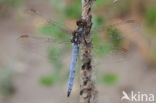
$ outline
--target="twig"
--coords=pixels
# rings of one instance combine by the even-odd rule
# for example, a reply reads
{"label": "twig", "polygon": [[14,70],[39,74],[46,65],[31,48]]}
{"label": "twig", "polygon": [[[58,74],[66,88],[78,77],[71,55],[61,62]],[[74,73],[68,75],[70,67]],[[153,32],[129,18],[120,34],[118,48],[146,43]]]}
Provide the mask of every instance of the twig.
{"label": "twig", "polygon": [[86,32],[82,39],[81,57],[82,64],[81,68],[80,91],[80,103],[95,103],[95,99],[97,92],[95,90],[95,86],[92,79],[92,74],[93,68],[91,62],[92,64],[92,42],[90,34],[92,23],[91,19],[92,19],[91,9],[92,9],[93,4],[95,0],[82,0],[82,19],[83,19],[87,22],[87,26],[84,28]]}

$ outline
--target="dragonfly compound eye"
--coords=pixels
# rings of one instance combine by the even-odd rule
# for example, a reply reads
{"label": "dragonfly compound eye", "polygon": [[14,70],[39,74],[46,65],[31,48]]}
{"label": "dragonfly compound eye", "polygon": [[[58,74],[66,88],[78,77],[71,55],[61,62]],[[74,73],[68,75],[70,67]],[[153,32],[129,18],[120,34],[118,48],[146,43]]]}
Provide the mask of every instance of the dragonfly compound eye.
{"label": "dragonfly compound eye", "polygon": [[77,20],[77,24],[76,22],[77,26],[87,26],[87,24],[86,20],[81,18],[82,19]]}
{"label": "dragonfly compound eye", "polygon": [[80,18],[79,21],[78,19],[76,23],[78,27],[82,22],[82,20]]}

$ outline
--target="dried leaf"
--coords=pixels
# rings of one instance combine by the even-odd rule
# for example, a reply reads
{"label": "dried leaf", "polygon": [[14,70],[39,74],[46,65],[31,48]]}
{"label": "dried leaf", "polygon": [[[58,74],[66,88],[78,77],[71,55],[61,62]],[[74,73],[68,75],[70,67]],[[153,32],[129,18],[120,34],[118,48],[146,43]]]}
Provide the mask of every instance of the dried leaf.
{"label": "dried leaf", "polygon": [[22,35],[18,38],[29,38],[30,36],[26,34]]}
{"label": "dried leaf", "polygon": [[125,52],[129,51],[128,50],[124,48],[120,48],[121,51]]}
{"label": "dried leaf", "polygon": [[34,9],[30,9],[31,12],[35,13],[38,12]]}
{"label": "dried leaf", "polygon": [[125,22],[130,23],[135,23],[137,21],[135,20],[128,20]]}

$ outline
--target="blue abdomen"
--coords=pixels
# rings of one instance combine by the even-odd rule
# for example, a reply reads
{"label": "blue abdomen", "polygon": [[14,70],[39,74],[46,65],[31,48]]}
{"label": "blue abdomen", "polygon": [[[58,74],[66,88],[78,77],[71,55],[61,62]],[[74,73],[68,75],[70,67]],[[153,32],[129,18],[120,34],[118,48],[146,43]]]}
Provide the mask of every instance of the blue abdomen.
{"label": "blue abdomen", "polygon": [[73,48],[72,57],[72,62],[70,68],[69,78],[68,85],[68,89],[67,96],[71,96],[70,95],[72,88],[74,80],[75,71],[76,67],[77,59],[79,53],[79,49],[78,45],[74,44]]}

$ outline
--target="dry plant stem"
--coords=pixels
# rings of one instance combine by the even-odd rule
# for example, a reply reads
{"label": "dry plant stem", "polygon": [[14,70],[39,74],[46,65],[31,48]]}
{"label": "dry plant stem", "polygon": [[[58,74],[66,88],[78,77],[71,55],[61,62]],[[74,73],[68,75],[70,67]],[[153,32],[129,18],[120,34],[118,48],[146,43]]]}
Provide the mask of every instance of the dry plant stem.
{"label": "dry plant stem", "polygon": [[80,88],[80,103],[95,103],[95,98],[96,93],[94,84],[92,78],[92,72],[93,68],[91,62],[92,64],[92,39],[91,41],[90,31],[92,24],[92,20],[91,22],[92,16],[91,12],[92,6],[95,0],[82,0],[82,19],[86,20],[87,22],[87,26],[85,28],[86,31],[89,31],[89,32],[86,32],[86,33],[82,39],[82,43],[81,56],[82,65],[81,67]]}

